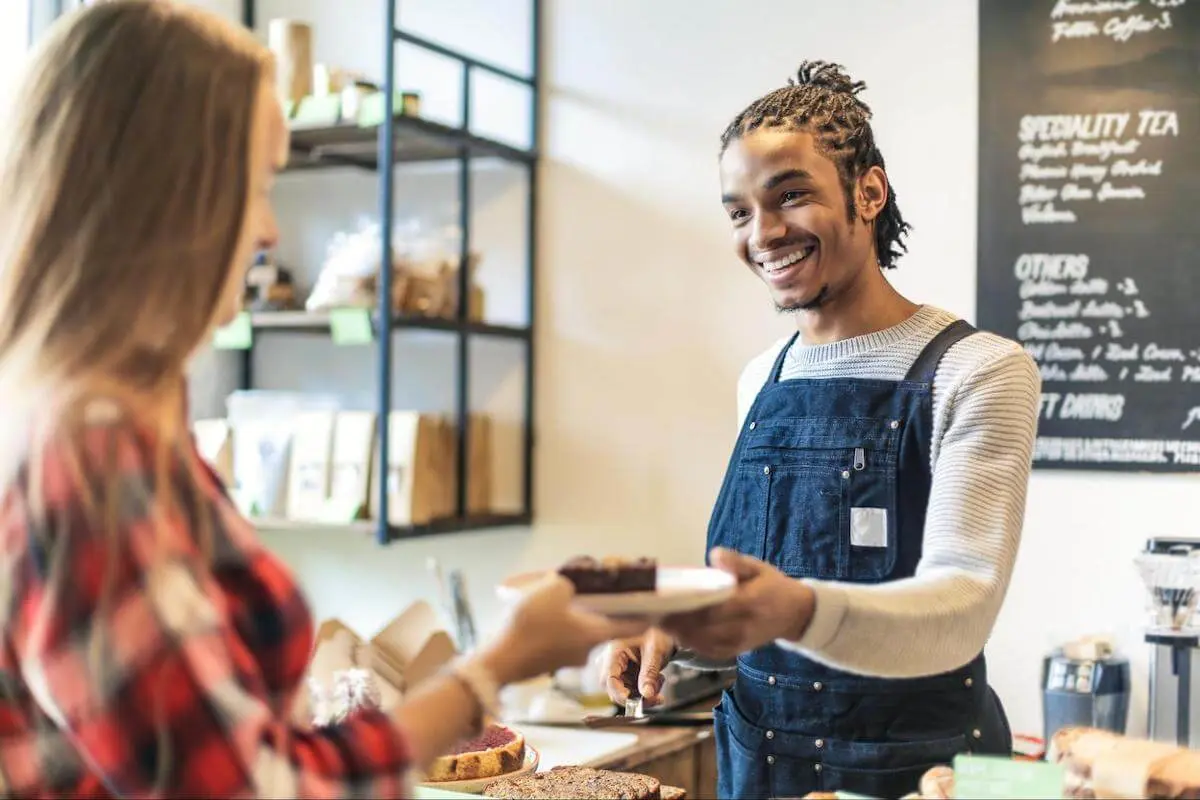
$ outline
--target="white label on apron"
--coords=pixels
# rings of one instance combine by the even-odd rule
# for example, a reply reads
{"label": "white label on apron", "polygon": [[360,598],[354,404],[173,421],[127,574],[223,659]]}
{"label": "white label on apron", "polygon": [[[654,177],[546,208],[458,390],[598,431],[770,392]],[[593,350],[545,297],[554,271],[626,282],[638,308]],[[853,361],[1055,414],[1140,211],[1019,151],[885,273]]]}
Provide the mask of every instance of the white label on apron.
{"label": "white label on apron", "polygon": [[851,509],[850,525],[851,529],[851,545],[858,547],[883,548],[887,547],[887,510],[882,508],[864,508],[856,507]]}

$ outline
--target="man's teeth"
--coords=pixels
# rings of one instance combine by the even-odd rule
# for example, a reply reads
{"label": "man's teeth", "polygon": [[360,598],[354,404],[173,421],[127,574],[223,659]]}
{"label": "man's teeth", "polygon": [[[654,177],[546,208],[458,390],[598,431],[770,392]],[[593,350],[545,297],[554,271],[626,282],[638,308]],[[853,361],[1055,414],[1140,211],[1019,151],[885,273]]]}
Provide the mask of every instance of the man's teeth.
{"label": "man's teeth", "polygon": [[791,266],[807,258],[816,248],[811,246],[793,253],[783,258],[776,261],[762,262],[762,266],[764,270],[772,272],[781,270]]}

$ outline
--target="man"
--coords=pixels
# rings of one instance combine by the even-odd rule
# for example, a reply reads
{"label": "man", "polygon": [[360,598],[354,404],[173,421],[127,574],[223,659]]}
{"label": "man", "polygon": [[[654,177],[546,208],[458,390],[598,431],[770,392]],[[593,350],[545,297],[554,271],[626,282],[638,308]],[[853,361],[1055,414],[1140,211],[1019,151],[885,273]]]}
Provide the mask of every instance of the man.
{"label": "man", "polygon": [[667,620],[646,638],[613,647],[609,691],[620,702],[629,692],[621,677],[632,662],[641,662],[637,690],[652,704],[661,690],[661,668],[683,648],[708,659],[736,659],[737,679],[715,712],[720,796],[750,798],[840,790],[893,798],[915,791],[921,772],[964,751],[1008,754],[1012,738],[998,700],[988,686],[982,652],[1007,589],[1020,535],[1039,404],[1040,378],[1033,362],[1016,343],[978,331],[943,310],[915,304],[896,292],[882,272],[896,266],[907,230],[874,139],[861,89],[836,65],[806,61],[794,81],[756,101],[734,119],[722,136],[720,165],[723,199],[740,259],[766,284],[777,308],[795,316],[797,332],[750,362],[738,382],[739,434],[707,533],[711,563],[738,576],[737,594],[721,606]]}

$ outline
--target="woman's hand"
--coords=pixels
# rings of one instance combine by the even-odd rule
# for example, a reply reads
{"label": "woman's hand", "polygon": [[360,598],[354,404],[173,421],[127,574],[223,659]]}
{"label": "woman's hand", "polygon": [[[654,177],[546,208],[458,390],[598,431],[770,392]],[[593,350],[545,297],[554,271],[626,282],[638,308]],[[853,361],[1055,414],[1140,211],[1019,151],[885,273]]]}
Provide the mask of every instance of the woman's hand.
{"label": "woman's hand", "polygon": [[672,616],[663,621],[662,628],[683,647],[708,658],[729,659],[779,639],[798,640],[807,628],[814,610],[813,590],[762,561],[720,547],[711,552],[711,565],[733,575],[739,581],[735,594],[723,603],[691,613]]}
{"label": "woman's hand", "polygon": [[570,582],[555,574],[527,595],[516,608],[502,632],[481,655],[484,664],[500,684],[518,682],[566,667],[584,665],[593,649],[607,641],[641,635],[648,627],[648,623],[639,621],[617,621],[583,611],[573,606],[574,589]]}

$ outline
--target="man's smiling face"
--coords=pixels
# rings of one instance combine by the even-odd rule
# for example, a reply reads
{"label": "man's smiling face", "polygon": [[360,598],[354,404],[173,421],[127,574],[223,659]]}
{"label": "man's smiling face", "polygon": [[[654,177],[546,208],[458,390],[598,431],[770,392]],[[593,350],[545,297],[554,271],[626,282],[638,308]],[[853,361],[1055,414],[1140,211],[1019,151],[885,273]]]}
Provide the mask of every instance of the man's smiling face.
{"label": "man's smiling face", "polygon": [[[720,168],[723,203],[731,221],[736,251],[749,268],[765,282],[778,309],[786,311],[815,310],[855,282],[864,267],[874,268],[872,228],[860,213],[851,214],[836,164],[817,149],[814,137],[809,132],[776,128],[759,128],[731,142],[721,157]],[[857,197],[863,178],[875,180],[883,177],[880,170],[878,177],[870,171],[854,184]],[[872,220],[877,209],[868,212]]]}

